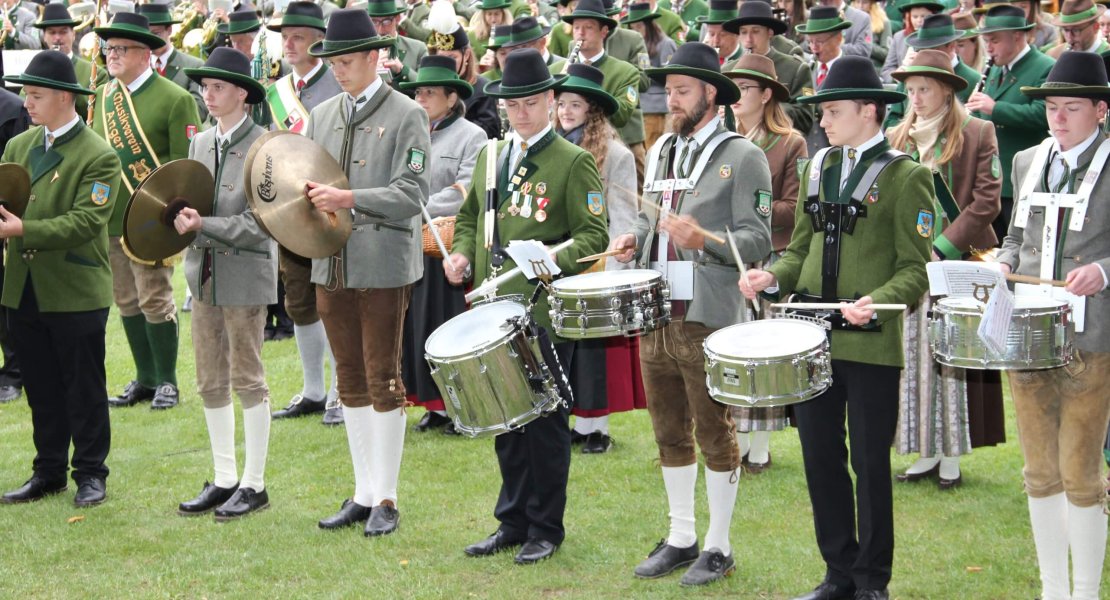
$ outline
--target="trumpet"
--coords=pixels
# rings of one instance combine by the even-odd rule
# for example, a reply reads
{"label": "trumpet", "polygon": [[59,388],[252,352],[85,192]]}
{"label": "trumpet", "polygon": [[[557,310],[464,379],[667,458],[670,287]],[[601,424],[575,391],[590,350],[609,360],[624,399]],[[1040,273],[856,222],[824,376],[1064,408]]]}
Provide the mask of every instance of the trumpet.
{"label": "trumpet", "polygon": [[568,55],[561,71],[561,74],[567,74],[570,64],[574,63],[579,61],[581,52],[582,42],[579,40],[574,43]]}

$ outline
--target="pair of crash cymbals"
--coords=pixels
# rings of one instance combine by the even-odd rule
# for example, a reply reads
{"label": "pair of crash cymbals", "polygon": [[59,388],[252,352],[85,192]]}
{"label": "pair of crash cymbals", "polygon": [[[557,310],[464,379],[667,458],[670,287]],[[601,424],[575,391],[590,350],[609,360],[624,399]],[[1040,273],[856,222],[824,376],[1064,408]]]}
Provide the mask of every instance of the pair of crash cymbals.
{"label": "pair of crash cymbals", "polygon": [[7,210],[18,217],[22,217],[27,206],[30,194],[31,183],[28,171],[20,165],[15,163],[2,163],[0,167],[0,204],[4,205]]}

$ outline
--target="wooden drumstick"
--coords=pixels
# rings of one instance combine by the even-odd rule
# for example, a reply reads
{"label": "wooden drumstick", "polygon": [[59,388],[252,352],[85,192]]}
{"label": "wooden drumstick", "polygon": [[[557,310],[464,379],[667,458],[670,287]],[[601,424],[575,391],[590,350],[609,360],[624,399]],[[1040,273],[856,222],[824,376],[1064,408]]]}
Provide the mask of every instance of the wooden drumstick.
{"label": "wooden drumstick", "polygon": [[611,250],[579,258],[576,262],[579,263],[584,263],[591,262],[609,257],[616,256],[624,253],[627,249],[623,248]]}
{"label": "wooden drumstick", "polygon": [[1016,274],[1007,274],[1005,278],[1009,281],[1032,284],[1049,285],[1056,287],[1066,287],[1068,282],[1061,280],[1047,280],[1032,276]]}
{"label": "wooden drumstick", "polygon": [[[855,305],[848,303],[776,303],[771,305],[772,308],[789,308],[813,310],[839,309]],[[909,307],[905,304],[869,304],[869,305],[855,307],[860,309],[883,310],[891,310],[904,311]]]}
{"label": "wooden drumstick", "polygon": [[[689,222],[687,223],[705,237],[710,239],[719,244],[725,244],[726,240],[719,236],[695,223]],[[661,205],[648,200],[641,195],[638,195],[640,205],[648,205],[655,209],[660,214],[670,212]],[[614,185],[618,190],[627,192],[632,190],[626,187],[618,185]]]}
{"label": "wooden drumstick", "polygon": [[[733,238],[732,237],[730,229],[726,226],[725,231],[728,239],[727,241],[739,270],[741,278],[745,276],[747,272],[747,268],[743,261]],[[759,315],[761,311],[760,303],[758,297],[751,302],[755,315]]]}

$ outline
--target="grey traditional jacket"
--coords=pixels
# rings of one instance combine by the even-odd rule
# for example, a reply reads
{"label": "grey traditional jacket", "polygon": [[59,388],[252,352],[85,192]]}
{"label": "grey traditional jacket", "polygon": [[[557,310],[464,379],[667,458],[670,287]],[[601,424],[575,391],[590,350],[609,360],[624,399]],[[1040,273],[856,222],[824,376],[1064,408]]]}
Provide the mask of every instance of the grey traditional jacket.
{"label": "grey traditional jacket", "polygon": [[[638,193],[634,157],[631,151],[617,138],[608,140],[608,150],[601,174],[604,194],[608,204],[609,227],[610,239],[614,238],[633,229],[638,217]],[[606,270],[614,270],[633,267],[631,263],[620,263],[611,257],[606,259]],[[673,44],[673,40],[666,39]]]}
{"label": "grey traditional jacket", "polygon": [[34,3],[20,3],[7,12],[14,29],[12,34],[4,41],[4,49],[21,49],[38,50],[42,48],[41,36],[38,30],[33,26],[37,19],[37,9]]}
{"label": "grey traditional jacket", "polygon": [[469,188],[477,157],[487,139],[485,132],[478,126],[462,117],[450,117],[450,122],[445,121],[436,129],[431,132],[431,159],[428,168],[428,176],[431,193],[428,198],[427,207],[432,218],[455,216],[465,197],[465,193],[454,186],[459,183],[464,191]]}
{"label": "grey traditional jacket", "polygon": [[261,227],[248,205],[243,180],[246,154],[252,143],[266,131],[248,120],[232,134],[227,148],[217,151],[216,126],[195,135],[190,144],[189,158],[204,163],[213,173],[217,185],[212,215],[202,219],[202,228],[186,253],[184,264],[186,281],[194,297],[209,304],[218,306],[265,305],[277,303],[277,279],[278,273],[277,244]]}
{"label": "grey traditional jacket", "polygon": [[850,28],[844,31],[844,42],[841,49],[844,55],[852,55],[870,58],[873,44],[870,18],[867,13],[846,4],[842,8],[844,19],[852,24]]}
{"label": "grey traditional jacket", "polygon": [[883,66],[880,73],[881,78],[884,83],[894,83],[891,74],[900,67],[905,57],[909,47],[906,38],[905,30],[900,30],[894,34]]}
{"label": "grey traditional jacket", "polygon": [[344,168],[354,195],[353,221],[354,229],[346,245],[336,256],[313,260],[311,282],[329,287],[362,288],[393,288],[416,282],[423,274],[420,203],[426,202],[429,191],[427,164],[431,146],[426,112],[410,98],[387,85],[382,85],[351,118],[349,94],[343,93],[325,101],[312,111],[305,135],[323,146]]}

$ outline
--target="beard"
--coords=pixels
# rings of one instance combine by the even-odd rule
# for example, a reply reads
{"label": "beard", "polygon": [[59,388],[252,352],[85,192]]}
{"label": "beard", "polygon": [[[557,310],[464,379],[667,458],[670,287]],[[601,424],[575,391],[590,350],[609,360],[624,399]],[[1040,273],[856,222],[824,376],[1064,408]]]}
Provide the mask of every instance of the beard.
{"label": "beard", "polygon": [[673,120],[674,127],[677,133],[683,137],[688,137],[693,134],[696,126],[706,115],[710,109],[706,94],[703,93],[691,111],[680,110],[679,114],[674,115]]}

